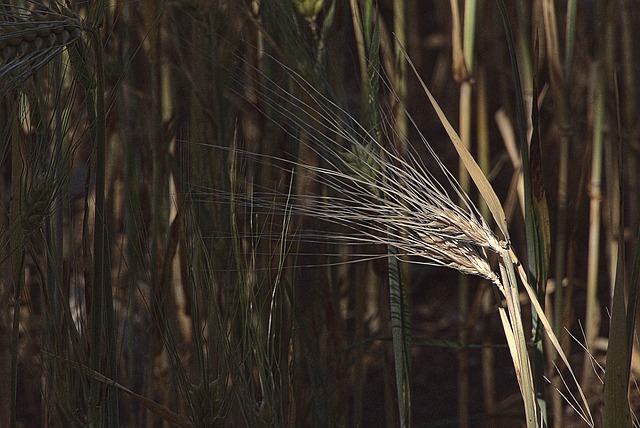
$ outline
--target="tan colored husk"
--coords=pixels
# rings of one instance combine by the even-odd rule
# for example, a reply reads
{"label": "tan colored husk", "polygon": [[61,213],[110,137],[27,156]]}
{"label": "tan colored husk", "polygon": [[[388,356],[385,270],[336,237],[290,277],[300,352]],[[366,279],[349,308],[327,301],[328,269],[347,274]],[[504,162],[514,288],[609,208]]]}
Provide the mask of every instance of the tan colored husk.
{"label": "tan colored husk", "polygon": [[[497,254],[501,251],[499,240],[483,220],[457,206],[444,194],[440,194],[425,181],[412,184],[424,186],[418,192],[431,196],[433,200],[422,200],[419,204],[420,210],[415,209],[417,195],[411,192],[407,193],[366,180],[367,175],[362,176],[366,178],[361,183],[358,179],[348,185],[350,189],[344,198],[317,198],[312,208],[308,205],[299,208],[302,213],[321,218],[329,222],[344,225],[358,234],[365,232],[359,239],[364,242],[375,242],[395,246],[408,256],[415,257],[430,264],[453,268],[463,273],[475,275],[485,278],[496,284],[500,284],[499,278],[491,268],[486,253],[486,248]],[[394,198],[381,199],[375,195],[379,188]],[[353,240],[355,236],[347,236],[345,240]],[[349,177],[345,175],[344,179],[348,182]],[[412,168],[408,164],[403,168]],[[370,197],[361,197],[368,193]],[[333,177],[327,177],[328,182]],[[437,201],[444,201],[440,205]],[[366,189],[368,183],[370,188]]]}
{"label": "tan colored husk", "polygon": [[498,277],[491,268],[487,260],[485,251],[470,241],[458,240],[452,240],[449,238],[444,238],[436,234],[420,233],[420,237],[425,244],[426,250],[424,256],[433,259],[440,259],[444,265],[456,269],[462,273],[476,275],[487,279],[496,284],[500,282]]}

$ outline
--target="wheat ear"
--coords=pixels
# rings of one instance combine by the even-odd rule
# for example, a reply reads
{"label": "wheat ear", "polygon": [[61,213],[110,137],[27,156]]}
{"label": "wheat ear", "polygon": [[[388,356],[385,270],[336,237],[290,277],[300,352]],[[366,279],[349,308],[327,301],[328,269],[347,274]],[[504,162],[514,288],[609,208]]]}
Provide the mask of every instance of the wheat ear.
{"label": "wheat ear", "polygon": [[67,7],[54,1],[49,5],[33,2],[33,9],[4,4],[0,8],[0,95],[4,95],[9,90],[16,87],[56,56],[67,46],[75,42],[80,36],[83,28],[79,17]]}
{"label": "wheat ear", "polygon": [[[261,90],[264,104],[263,112],[272,116],[274,122],[297,140],[301,131],[309,141],[303,143],[323,161],[317,166],[279,159],[301,174],[307,175],[332,191],[328,196],[317,195],[291,198],[292,213],[310,216],[345,227],[353,233],[332,235],[331,239],[349,244],[362,243],[391,245],[420,263],[451,267],[463,273],[477,275],[499,284],[499,278],[491,268],[486,251],[501,252],[500,241],[478,213],[474,205],[442,163],[423,135],[419,135],[438,170],[438,178],[413,154],[401,155],[394,149],[397,141],[402,140],[410,147],[406,136],[398,134],[385,111],[382,115],[387,124],[382,140],[359,124],[351,115],[316,89],[292,69],[280,63],[303,93],[304,101],[299,97],[294,97],[265,76],[260,77],[267,80]],[[461,205],[454,203],[451,195],[462,201]]]}

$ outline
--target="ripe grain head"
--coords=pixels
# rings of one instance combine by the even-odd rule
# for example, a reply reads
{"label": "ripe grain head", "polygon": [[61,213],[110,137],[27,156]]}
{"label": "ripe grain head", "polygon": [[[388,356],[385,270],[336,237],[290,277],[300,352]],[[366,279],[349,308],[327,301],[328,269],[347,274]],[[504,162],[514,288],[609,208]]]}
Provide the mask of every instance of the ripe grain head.
{"label": "ripe grain head", "polygon": [[310,164],[298,159],[285,162],[295,174],[304,175],[328,189],[326,193],[290,199],[293,213],[309,216],[344,227],[343,234],[332,235],[331,239],[348,244],[365,243],[393,245],[406,255],[423,263],[450,267],[466,274],[475,274],[498,284],[498,276],[491,270],[486,251],[500,252],[499,239],[484,221],[471,201],[441,161],[427,140],[418,132],[419,144],[423,144],[430,159],[428,169],[413,149],[401,154],[394,147],[411,147],[406,136],[398,133],[384,108],[380,115],[385,122],[381,133],[366,129],[352,115],[290,68],[280,64],[286,70],[295,86],[295,96],[265,76],[261,76],[262,82],[250,81],[255,85],[260,85],[261,110],[286,132],[320,160],[317,164]]}

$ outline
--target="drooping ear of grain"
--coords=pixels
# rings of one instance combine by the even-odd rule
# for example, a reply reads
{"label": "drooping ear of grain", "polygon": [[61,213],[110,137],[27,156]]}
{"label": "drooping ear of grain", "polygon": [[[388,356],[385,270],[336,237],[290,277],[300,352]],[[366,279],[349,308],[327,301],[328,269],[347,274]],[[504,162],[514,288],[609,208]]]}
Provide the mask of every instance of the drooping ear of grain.
{"label": "drooping ear of grain", "polygon": [[[335,194],[325,197],[313,196],[313,204],[292,198],[293,211],[345,227],[354,234],[336,238],[342,242],[353,241],[397,246],[402,253],[426,263],[454,268],[464,273],[481,276],[495,283],[500,282],[487,261],[486,249],[498,254],[501,250],[499,240],[478,214],[477,210],[442,163],[425,138],[421,139],[438,171],[430,172],[414,155],[403,157],[387,142],[408,139],[396,131],[392,123],[385,124],[387,135],[380,141],[359,123],[352,115],[322,93],[295,71],[280,64],[289,73],[298,93],[305,94],[305,101],[268,82],[262,89],[263,100],[272,115],[271,120],[286,131],[288,122],[300,127],[308,137],[299,141],[321,159],[320,167],[296,162],[290,166],[300,174],[307,175]],[[450,197],[450,193],[461,196],[465,206],[461,207]],[[381,111],[380,117],[389,118],[387,112]],[[446,186],[437,181],[442,179]]]}

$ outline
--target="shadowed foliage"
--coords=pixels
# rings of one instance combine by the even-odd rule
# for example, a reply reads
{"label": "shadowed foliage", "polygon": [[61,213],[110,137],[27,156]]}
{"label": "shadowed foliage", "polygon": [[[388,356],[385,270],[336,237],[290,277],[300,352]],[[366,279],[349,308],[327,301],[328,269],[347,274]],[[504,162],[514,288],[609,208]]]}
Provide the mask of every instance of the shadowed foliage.
{"label": "shadowed foliage", "polygon": [[11,0],[0,5],[0,412],[0,426],[158,426],[211,427],[234,426],[636,426],[639,396],[633,382],[638,371],[635,308],[640,273],[638,182],[638,43],[634,38],[640,13],[634,1],[502,1],[337,0],[76,2]]}

